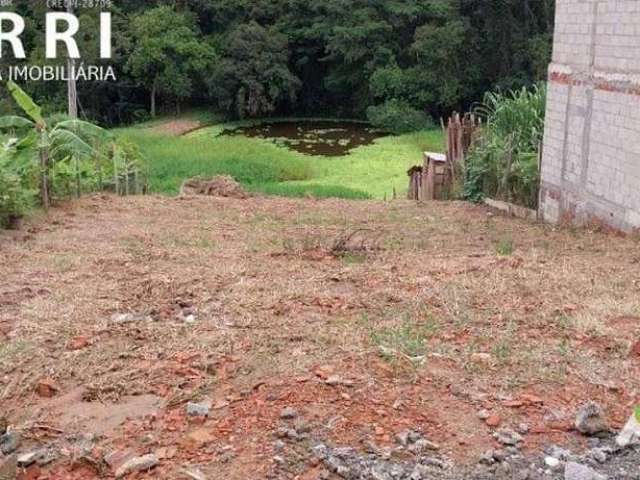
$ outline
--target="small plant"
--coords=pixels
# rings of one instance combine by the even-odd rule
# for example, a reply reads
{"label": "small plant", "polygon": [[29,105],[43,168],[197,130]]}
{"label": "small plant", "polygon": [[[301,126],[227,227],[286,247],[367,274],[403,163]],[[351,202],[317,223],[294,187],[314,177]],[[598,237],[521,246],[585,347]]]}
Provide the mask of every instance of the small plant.
{"label": "small plant", "polygon": [[99,156],[98,150],[93,146],[100,143],[107,135],[106,131],[99,127],[88,122],[77,120],[60,119],[56,117],[45,119],[42,114],[42,108],[25,92],[15,82],[9,81],[7,85],[12,98],[23,111],[27,117],[15,116],[8,116],[0,117],[0,129],[7,131],[18,132],[24,134],[22,142],[29,143],[34,158],[39,164],[39,176],[40,198],[42,206],[47,209],[50,205],[55,188],[55,177],[56,171],[54,167],[57,162],[68,162],[71,164],[66,168],[59,167],[59,171],[63,174],[63,182],[67,181],[69,176],[74,174],[78,182],[80,177],[79,162]]}
{"label": "small plant", "polygon": [[389,361],[394,362],[402,361],[407,362],[414,367],[424,362],[427,351],[426,341],[434,335],[435,326],[432,322],[422,323],[417,323],[410,318],[404,318],[402,324],[395,326],[372,331],[370,335],[372,342],[378,347],[382,357]]}
{"label": "small plant", "polygon": [[538,165],[538,151],[543,137],[546,100],[546,88],[537,86],[531,89],[524,88],[516,91],[488,93],[485,97],[484,104],[476,108],[476,113],[486,119],[486,125],[482,130],[466,161],[464,195],[467,200],[480,201],[486,196],[517,203],[532,208],[537,207],[539,178]]}
{"label": "small plant", "polygon": [[28,180],[31,174],[31,164],[28,162],[21,162],[21,158],[14,155],[9,151],[9,146],[5,145],[0,152],[0,227],[11,228],[17,228],[19,220],[32,208],[35,203],[37,192],[35,189],[30,188]]}
{"label": "small plant", "polygon": [[110,149],[110,155],[111,161],[109,165],[113,182],[113,189],[116,194],[123,195],[134,195],[146,193],[148,189],[147,184],[147,173],[146,162],[137,145],[125,139],[121,139],[116,142],[112,143]]}
{"label": "small plant", "polygon": [[496,253],[501,256],[508,256],[512,255],[515,249],[513,240],[509,238],[505,238],[498,241],[496,245]]}
{"label": "small plant", "polygon": [[368,257],[366,253],[347,253],[342,256],[343,262],[348,265],[362,264],[366,263]]}

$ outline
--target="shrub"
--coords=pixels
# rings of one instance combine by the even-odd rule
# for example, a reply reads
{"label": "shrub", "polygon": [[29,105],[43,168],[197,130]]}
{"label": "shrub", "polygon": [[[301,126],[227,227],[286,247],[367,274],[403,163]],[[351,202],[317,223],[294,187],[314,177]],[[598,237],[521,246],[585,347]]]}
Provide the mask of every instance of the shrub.
{"label": "shrub", "polygon": [[476,108],[476,112],[487,120],[466,161],[465,187],[464,194],[466,199],[477,202],[487,195],[533,208],[537,207],[539,182],[538,161],[538,151],[543,137],[546,93],[544,88],[535,86],[531,89],[524,89],[502,93],[487,93],[484,104]]}
{"label": "shrub", "polygon": [[31,170],[32,166],[31,162],[24,162],[22,157],[15,155],[11,150],[8,145],[4,145],[0,153],[0,227],[5,227],[10,225],[12,221],[25,215],[33,206],[36,200],[37,190],[30,183],[33,177]]}
{"label": "shrub", "polygon": [[425,113],[412,107],[408,102],[402,100],[392,99],[380,105],[368,107],[367,116],[370,123],[376,127],[395,134],[402,134],[426,129],[434,125],[431,118]]}

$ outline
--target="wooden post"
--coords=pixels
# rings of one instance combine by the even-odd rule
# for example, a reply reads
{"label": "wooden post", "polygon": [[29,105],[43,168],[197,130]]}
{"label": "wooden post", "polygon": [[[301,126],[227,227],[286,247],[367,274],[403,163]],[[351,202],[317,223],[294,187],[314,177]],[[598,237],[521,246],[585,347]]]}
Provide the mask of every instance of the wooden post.
{"label": "wooden post", "polygon": [[44,147],[40,147],[40,162],[41,172],[40,193],[42,205],[45,211],[49,209],[50,203],[49,180],[48,173],[49,165],[48,150]]}
{"label": "wooden post", "polygon": [[113,144],[112,149],[113,162],[114,174],[114,186],[116,195],[120,194],[119,182],[118,159],[117,151],[116,146],[117,145]]}
{"label": "wooden post", "polygon": [[[78,115],[77,90],[76,80],[73,72],[75,65],[75,60],[69,56],[67,61],[68,75],[69,79],[67,84],[68,90],[68,114],[71,119],[77,119]],[[67,0],[67,12],[73,14],[73,2]]]}

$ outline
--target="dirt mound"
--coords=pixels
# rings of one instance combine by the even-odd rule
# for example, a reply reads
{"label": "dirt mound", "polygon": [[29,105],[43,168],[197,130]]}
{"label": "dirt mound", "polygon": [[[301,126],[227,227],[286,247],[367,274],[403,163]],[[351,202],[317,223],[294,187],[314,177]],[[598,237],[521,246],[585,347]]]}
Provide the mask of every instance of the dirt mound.
{"label": "dirt mound", "polygon": [[244,199],[250,197],[239,183],[229,176],[217,176],[210,179],[193,178],[185,181],[182,186],[180,192],[182,196],[202,195]]}

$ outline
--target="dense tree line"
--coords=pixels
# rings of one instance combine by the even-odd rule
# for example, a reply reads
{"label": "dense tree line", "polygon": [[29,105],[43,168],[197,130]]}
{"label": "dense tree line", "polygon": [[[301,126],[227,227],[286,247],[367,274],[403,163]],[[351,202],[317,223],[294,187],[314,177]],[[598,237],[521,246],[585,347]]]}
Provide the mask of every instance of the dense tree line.
{"label": "dense tree line", "polygon": [[[295,114],[361,117],[373,106],[378,114],[384,105],[421,111],[436,117],[452,109],[464,108],[481,97],[486,90],[526,86],[544,77],[550,54],[555,0],[324,0],[318,3],[307,0],[119,0],[113,4],[114,57],[106,63],[116,67],[117,82],[87,82],[78,84],[82,112],[86,117],[107,124],[130,122],[157,110],[172,111],[191,104],[208,105],[236,117]],[[41,0],[16,0],[14,9],[27,18],[26,44],[29,64],[44,65],[44,17],[47,3]],[[81,20],[80,46],[85,64],[99,64],[97,12],[84,9],[76,13]],[[64,110],[66,90],[63,82],[35,82],[24,86],[51,110]],[[4,46],[3,64],[13,62]],[[5,111],[10,103],[2,101]]]}

